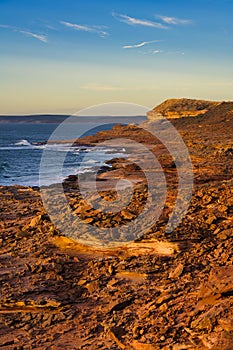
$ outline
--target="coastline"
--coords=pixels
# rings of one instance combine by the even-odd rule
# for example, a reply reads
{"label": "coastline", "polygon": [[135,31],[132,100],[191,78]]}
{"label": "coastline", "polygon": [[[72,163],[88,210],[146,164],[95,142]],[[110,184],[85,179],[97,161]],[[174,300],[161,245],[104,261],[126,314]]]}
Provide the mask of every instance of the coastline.
{"label": "coastline", "polygon": [[[233,177],[233,165],[231,151],[232,143],[233,119],[228,123],[216,114],[212,120],[201,117],[172,121],[184,139],[190,153],[194,169],[195,185],[192,200],[187,214],[180,225],[171,233],[165,232],[166,221],[172,210],[176,193],[176,171],[173,161],[158,142],[136,128],[123,126],[87,138],[82,141],[94,145],[117,136],[134,138],[139,142],[145,142],[160,159],[166,176],[168,190],[165,208],[156,225],[132,247],[110,251],[89,248],[63,237],[53,225],[43,207],[39,191],[20,186],[0,186],[1,248],[1,278],[3,283],[0,306],[0,319],[3,326],[1,332],[1,345],[6,349],[10,346],[24,346],[26,338],[29,347],[38,348],[64,347],[72,341],[75,347],[89,349],[105,347],[111,349],[141,349],[180,349],[185,347],[191,349],[210,349],[211,344],[226,350],[232,347],[232,292],[233,288],[232,267]],[[64,183],[68,202],[81,218],[95,224],[108,224],[113,218],[98,216],[82,203],[77,192],[76,177]],[[99,184],[107,176],[114,180],[130,176],[140,180],[136,187],[140,196],[144,193],[145,178],[139,176],[136,167],[127,164],[120,159],[115,159],[111,171],[99,173]],[[127,223],[137,214],[130,209],[117,219]],[[111,190],[102,191],[102,196],[109,200],[115,195]],[[136,196],[139,211],[142,204]]]}

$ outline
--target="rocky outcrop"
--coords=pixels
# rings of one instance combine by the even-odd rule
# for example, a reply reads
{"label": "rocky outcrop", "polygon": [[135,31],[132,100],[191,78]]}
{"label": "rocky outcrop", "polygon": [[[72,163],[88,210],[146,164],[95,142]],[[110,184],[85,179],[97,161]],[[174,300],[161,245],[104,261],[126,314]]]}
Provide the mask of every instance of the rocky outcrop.
{"label": "rocky outcrop", "polygon": [[[83,144],[95,143],[117,137],[127,137],[149,145],[163,168],[167,182],[167,198],[163,213],[154,226],[141,239],[127,246],[105,251],[76,243],[65,237],[54,227],[44,209],[38,188],[31,189],[18,186],[0,187],[0,282],[1,286],[0,309],[0,347],[7,350],[18,349],[71,349],[180,350],[232,350],[233,338],[233,185],[233,164],[232,151],[233,120],[232,116],[233,103],[222,103],[212,107],[200,118],[175,119],[171,121],[181,134],[189,149],[194,168],[195,186],[191,203],[186,216],[174,232],[166,232],[165,227],[176,197],[176,168],[172,160],[150,134],[136,127],[116,126],[111,130],[83,139]],[[101,187],[106,184],[106,178],[121,179],[124,175],[135,182],[134,195],[129,206],[120,212],[110,215],[98,212],[85,202],[78,191],[77,176],[72,176],[63,184],[67,201],[74,214],[91,225],[85,233],[89,238],[93,227],[114,227],[125,225],[140,213],[147,199],[145,180],[136,165],[117,159],[110,161],[112,168],[107,172],[101,172],[97,180],[98,192],[106,202],[112,203],[116,196],[115,191]],[[65,213],[58,211],[60,221],[64,220]]]}
{"label": "rocky outcrop", "polygon": [[219,103],[217,102],[201,100],[181,98],[182,99],[169,99],[157,106],[151,111],[147,115],[150,120],[156,119],[161,115],[167,118],[193,117],[205,114],[209,109],[218,105]]}

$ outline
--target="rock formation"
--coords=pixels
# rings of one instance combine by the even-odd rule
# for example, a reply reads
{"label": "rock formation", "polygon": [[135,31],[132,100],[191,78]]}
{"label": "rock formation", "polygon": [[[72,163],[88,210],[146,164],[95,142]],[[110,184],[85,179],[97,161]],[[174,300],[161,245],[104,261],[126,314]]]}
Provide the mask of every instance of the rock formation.
{"label": "rock formation", "polygon": [[[158,141],[138,126],[118,126],[109,131],[85,138],[80,143],[93,144],[116,137],[129,137],[150,147],[161,163],[167,180],[167,196],[164,210],[156,224],[139,241],[121,249],[104,250],[85,247],[63,236],[51,222],[43,207],[38,188],[25,188],[20,186],[0,187],[0,280],[1,286],[0,309],[0,347],[5,350],[35,349],[136,350],[232,350],[233,338],[233,176],[233,102],[207,103],[200,101],[195,107],[196,113],[206,111],[201,116],[171,120],[182,136],[189,150],[193,165],[195,181],[193,195],[188,212],[180,225],[172,232],[165,232],[166,223],[174,205],[177,183],[176,168],[172,159]],[[84,202],[80,195],[77,184],[77,176],[72,176],[63,183],[67,201],[74,213],[91,226],[114,226],[127,223],[139,213],[146,197],[145,179],[136,166],[128,165],[119,158],[111,161],[112,170],[99,173],[99,184],[105,184],[104,177],[114,180],[123,177],[137,179],[133,206],[111,216],[99,213]],[[101,197],[110,202],[117,193],[99,187]],[[187,113],[187,107],[183,111],[176,101],[176,107],[180,115]],[[64,220],[65,213],[58,212],[60,220]],[[188,111],[194,111],[194,103],[190,103]]]}
{"label": "rock formation", "polygon": [[151,111],[147,115],[150,120],[157,119],[161,115],[167,118],[174,118],[189,117],[187,116],[193,117],[205,114],[209,110],[213,107],[217,106],[219,104],[218,102],[190,99],[183,98],[179,99],[169,99],[157,106]]}

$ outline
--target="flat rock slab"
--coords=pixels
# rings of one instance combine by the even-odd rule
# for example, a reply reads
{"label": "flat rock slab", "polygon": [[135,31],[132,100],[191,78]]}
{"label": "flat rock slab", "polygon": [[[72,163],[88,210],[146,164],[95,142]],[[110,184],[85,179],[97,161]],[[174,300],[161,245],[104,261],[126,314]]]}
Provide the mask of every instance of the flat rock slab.
{"label": "flat rock slab", "polygon": [[70,239],[62,236],[52,237],[51,242],[59,248],[71,255],[80,255],[84,254],[86,255],[90,255],[115,256],[120,256],[125,258],[132,256],[154,255],[165,256],[172,256],[180,250],[178,244],[166,241],[160,241],[156,240],[136,242],[125,244],[119,246],[107,248],[103,247],[97,247],[85,245],[81,244]]}

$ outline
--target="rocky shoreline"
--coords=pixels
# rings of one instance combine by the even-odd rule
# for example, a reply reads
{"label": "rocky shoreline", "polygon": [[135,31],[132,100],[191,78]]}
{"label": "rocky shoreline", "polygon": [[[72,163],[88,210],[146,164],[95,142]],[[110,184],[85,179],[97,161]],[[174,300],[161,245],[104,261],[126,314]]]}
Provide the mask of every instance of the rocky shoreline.
{"label": "rocky shoreline", "polygon": [[[188,211],[181,224],[172,232],[166,232],[166,224],[173,209],[177,192],[177,173],[174,161],[161,143],[138,126],[116,126],[110,131],[106,131],[78,140],[79,144],[95,145],[101,142],[119,137],[130,138],[149,147],[160,161],[167,181],[167,197],[163,211],[155,225],[138,240],[120,248],[104,249],[75,242],[63,236],[52,223],[43,206],[39,190],[20,186],[0,187],[0,225],[1,229],[0,262],[1,295],[0,304],[0,346],[4,349],[82,349],[93,350],[100,349],[171,350],[194,349],[231,350],[233,342],[233,253],[232,230],[233,218],[233,107],[231,102],[214,105],[202,115],[171,120],[173,124],[182,136],[189,150],[194,169],[194,186],[193,195]],[[111,171],[101,171],[97,176],[101,197],[110,203],[117,194],[106,187],[107,180],[112,183],[126,177],[135,182],[134,196],[131,204],[119,213],[103,214],[91,208],[82,199],[75,175],[70,177],[63,185],[67,200],[72,210],[81,220],[97,227],[116,227],[134,220],[140,213],[147,198],[147,189],[145,176],[136,165],[121,159],[111,160]]]}

